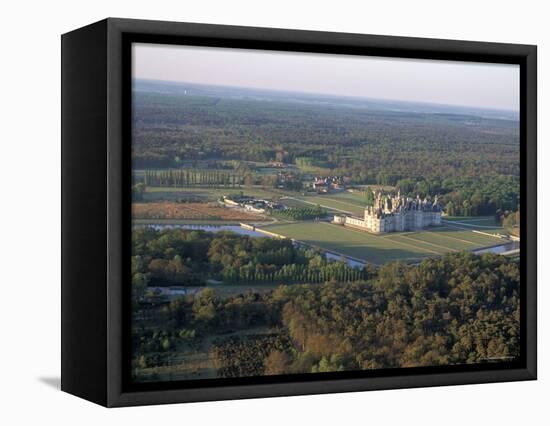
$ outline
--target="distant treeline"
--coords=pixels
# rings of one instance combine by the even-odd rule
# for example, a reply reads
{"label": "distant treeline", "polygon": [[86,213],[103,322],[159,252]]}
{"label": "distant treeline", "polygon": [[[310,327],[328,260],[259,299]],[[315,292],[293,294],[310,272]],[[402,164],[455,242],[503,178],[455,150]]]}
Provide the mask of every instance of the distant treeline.
{"label": "distant treeline", "polygon": [[501,223],[503,227],[507,229],[509,232],[518,237],[520,236],[520,211],[503,211],[498,210],[496,214],[497,221]]}
{"label": "distant treeline", "polygon": [[520,349],[520,277],[518,261],[489,253],[478,257],[467,252],[423,261],[419,265],[387,264],[372,272],[368,279],[351,283],[342,283],[335,279],[323,284],[282,286],[268,293],[250,293],[221,299],[213,288],[204,289],[200,294],[183,297],[159,308],[136,305],[141,318],[133,330],[134,354],[141,367],[156,367],[164,365],[164,356],[183,342],[200,342],[208,336],[261,327],[270,328],[271,334],[245,333],[215,339],[210,349],[219,376],[225,377],[407,367],[499,362],[518,358]]}
{"label": "distant treeline", "polygon": [[304,167],[320,167],[332,174],[349,176],[355,184],[396,184],[397,180],[408,177],[444,179],[448,178],[504,175],[519,176],[519,127],[516,121],[497,120],[471,116],[414,113],[328,106],[294,102],[224,99],[217,103],[206,102],[202,104],[189,97],[136,93],[133,147],[134,167],[146,169],[180,167],[182,158],[188,161],[215,160],[219,159],[264,162],[276,160]]}
{"label": "distant treeline", "polygon": [[269,187],[279,185],[292,190],[301,190],[304,186],[299,175],[278,181],[274,175],[257,175],[244,163],[276,161],[295,164],[302,169],[315,168],[316,173],[347,176],[352,184],[375,184],[407,187],[406,192],[435,195],[444,192],[443,204],[454,215],[478,215],[493,214],[498,210],[517,210],[519,187],[519,127],[516,121],[488,119],[479,117],[447,114],[406,113],[333,107],[295,102],[223,99],[215,105],[207,99],[203,103],[185,97],[143,93],[136,96],[133,148],[134,167],[148,169],[181,167],[182,160],[217,164],[223,159],[224,168],[233,163],[234,170],[216,174],[171,177],[166,175],[150,177],[151,182],[162,186],[211,185],[231,186],[259,184]]}
{"label": "distant treeline", "polygon": [[232,188],[241,186],[243,182],[243,176],[238,174],[228,172],[219,170],[213,170],[211,171],[205,170],[181,169],[175,170],[170,169],[168,170],[146,170],[143,175],[142,179],[142,183],[147,186],[170,187],[187,187],[200,185],[201,186],[231,187]]}
{"label": "distant treeline", "polygon": [[519,177],[498,175],[497,176],[471,177],[462,176],[444,179],[423,179],[405,178],[398,180],[395,184],[402,194],[413,196],[440,195],[439,200],[441,205],[450,216],[466,216],[493,215],[498,211],[517,210],[520,199],[520,184]]}

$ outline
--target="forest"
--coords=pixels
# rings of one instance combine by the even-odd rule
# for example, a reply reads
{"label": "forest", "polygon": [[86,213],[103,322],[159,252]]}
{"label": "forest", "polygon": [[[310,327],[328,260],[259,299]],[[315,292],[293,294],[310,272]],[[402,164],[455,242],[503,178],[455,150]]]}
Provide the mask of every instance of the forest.
{"label": "forest", "polygon": [[[132,185],[134,225],[132,229],[132,371],[135,381],[163,381],[501,362],[520,357],[520,275],[518,255],[472,254],[473,249],[507,243],[510,237],[483,234],[498,232],[519,236],[520,178],[519,121],[513,112],[401,103],[194,85],[138,82],[133,94]],[[336,211],[358,216],[373,200],[373,190],[439,200],[449,229],[364,237],[327,223]],[[251,229],[279,233],[287,238],[254,237],[234,232],[191,229],[177,226],[222,226],[230,220]],[[349,259],[333,260],[334,253],[350,253],[334,249],[337,238],[344,245],[368,251],[373,264],[353,268]],[[278,207],[256,214],[246,205],[230,207],[222,201],[233,194]]]}
{"label": "forest", "polygon": [[135,289],[139,288],[142,294],[148,286],[168,286],[172,285],[203,286],[210,280],[220,280],[227,284],[246,283],[316,283],[328,281],[333,279],[342,282],[350,282],[368,277],[370,270],[353,268],[342,262],[328,261],[325,256],[313,250],[308,250],[297,247],[288,239],[277,239],[265,237],[257,238],[222,231],[214,233],[199,230],[173,229],[156,230],[150,226],[133,230],[132,267],[132,279]]}
{"label": "forest", "polygon": [[[217,377],[226,377],[317,372],[495,362],[514,359],[519,356],[520,275],[518,260],[491,254],[476,256],[467,252],[424,261],[417,266],[395,262],[379,267],[367,278],[348,283],[329,280],[322,284],[305,284],[283,285],[263,294],[250,292],[227,298],[220,297],[214,289],[208,288],[196,295],[190,295],[160,306],[144,306],[133,330],[135,375],[146,368],[155,368],[171,362],[171,353],[183,343],[196,347],[213,334],[217,335],[209,347],[209,356]],[[268,331],[252,332],[263,326]]]}
{"label": "forest", "polygon": [[328,106],[279,100],[270,102],[248,99],[217,98],[214,104],[211,98],[139,92],[135,94],[135,109],[133,154],[136,168],[175,168],[185,160],[216,159],[260,161],[279,160],[287,163],[314,164],[338,172],[343,171],[358,182],[371,183],[381,180],[393,185],[399,177],[438,177],[475,176],[495,174],[519,175],[519,127],[517,121],[491,119],[474,116],[402,112]]}
{"label": "forest", "polygon": [[[226,187],[257,185],[303,191],[309,174],[346,176],[351,185],[388,185],[403,188],[406,193],[428,195],[443,194],[444,206],[457,216],[494,214],[498,209],[516,211],[519,200],[519,125],[517,120],[485,117],[459,112],[454,114],[419,111],[398,111],[364,106],[358,101],[351,106],[342,101],[311,102],[306,99],[285,98],[206,96],[137,92],[134,99],[135,115],[133,130],[133,168],[149,170],[142,179],[149,185],[174,186],[204,185]],[[257,174],[253,163],[273,161],[293,166],[291,177]],[[195,170],[198,161],[209,165],[206,170]]]}
{"label": "forest", "polygon": [[499,175],[500,176],[466,177],[462,176],[444,179],[426,179],[416,180],[409,178],[397,180],[396,187],[404,194],[426,196],[433,194],[439,195],[440,202],[449,216],[472,216],[493,215],[499,210],[503,211],[508,210],[516,211],[519,206],[519,177],[515,176]]}

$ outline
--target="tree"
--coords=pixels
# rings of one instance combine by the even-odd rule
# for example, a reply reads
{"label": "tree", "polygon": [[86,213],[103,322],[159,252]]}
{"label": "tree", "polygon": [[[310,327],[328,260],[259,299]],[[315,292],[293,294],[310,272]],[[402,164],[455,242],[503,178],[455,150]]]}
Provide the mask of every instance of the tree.
{"label": "tree", "polygon": [[288,153],[284,151],[280,150],[282,151],[277,151],[275,156],[275,160],[278,162],[284,162]]}
{"label": "tree", "polygon": [[244,182],[243,182],[245,186],[253,186],[254,184],[254,179],[252,175],[252,174],[249,173],[244,176]]}
{"label": "tree", "polygon": [[137,272],[132,277],[132,289],[133,301],[137,301],[141,300],[144,295],[147,288],[147,278],[144,274]]}
{"label": "tree", "polygon": [[415,183],[413,179],[409,178],[405,178],[407,179],[400,179],[397,183],[397,187],[400,191],[402,195],[406,195],[410,194],[414,191],[415,187]]}
{"label": "tree", "polygon": [[375,200],[374,193],[369,186],[368,188],[367,186],[365,193],[365,202],[367,206],[373,206]]}
{"label": "tree", "polygon": [[454,203],[451,201],[449,201],[446,205],[445,209],[448,216],[455,216],[456,214]]}
{"label": "tree", "polygon": [[463,207],[462,216],[470,216],[471,214],[471,205],[469,201],[468,200],[464,200],[462,207]]}
{"label": "tree", "polygon": [[137,184],[132,186],[132,200],[135,201],[141,201],[143,198],[143,194],[145,191],[145,184],[143,183],[139,183]]}
{"label": "tree", "polygon": [[206,288],[200,292],[199,296],[195,300],[192,308],[194,319],[197,321],[208,323],[216,318],[216,306],[218,303],[218,299],[215,290],[211,288]]}
{"label": "tree", "polygon": [[161,345],[162,349],[165,351],[166,351],[170,350],[171,346],[171,342],[169,338],[167,337],[166,337],[162,340]]}
{"label": "tree", "polygon": [[262,186],[264,187],[268,187],[268,188],[276,186],[277,182],[277,177],[273,175],[266,175],[262,177]]}
{"label": "tree", "polygon": [[291,361],[290,357],[284,352],[277,350],[273,350],[264,361],[266,375],[277,375],[282,374],[289,373],[289,368]]}

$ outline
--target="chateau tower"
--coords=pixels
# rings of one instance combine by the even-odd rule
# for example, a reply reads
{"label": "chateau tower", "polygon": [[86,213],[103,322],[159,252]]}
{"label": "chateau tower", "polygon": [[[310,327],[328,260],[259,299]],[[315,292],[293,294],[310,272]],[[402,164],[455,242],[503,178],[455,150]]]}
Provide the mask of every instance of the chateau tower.
{"label": "chateau tower", "polygon": [[394,232],[414,230],[418,230],[430,226],[436,226],[441,224],[441,209],[438,202],[438,198],[436,195],[433,201],[428,197],[421,199],[418,193],[416,198],[401,196],[400,190],[394,195],[389,194],[384,196],[381,191],[376,191],[374,195],[374,205],[365,207],[363,218],[338,215],[334,216],[334,223],[352,227],[376,233]]}

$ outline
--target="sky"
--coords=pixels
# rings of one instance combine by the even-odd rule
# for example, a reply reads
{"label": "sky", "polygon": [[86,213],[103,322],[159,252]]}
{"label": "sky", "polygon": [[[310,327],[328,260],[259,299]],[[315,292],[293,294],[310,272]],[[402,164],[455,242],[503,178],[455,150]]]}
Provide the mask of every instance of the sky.
{"label": "sky", "polygon": [[287,91],[442,104],[519,111],[519,65],[370,57],[345,55],[270,51],[190,46],[180,46],[134,43],[132,50],[133,78]]}

